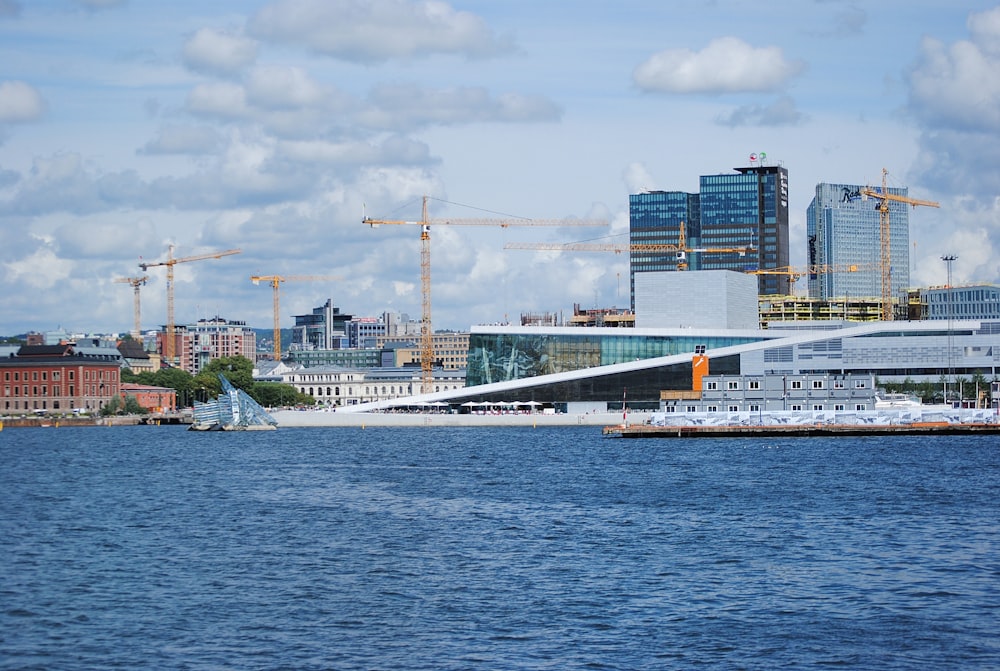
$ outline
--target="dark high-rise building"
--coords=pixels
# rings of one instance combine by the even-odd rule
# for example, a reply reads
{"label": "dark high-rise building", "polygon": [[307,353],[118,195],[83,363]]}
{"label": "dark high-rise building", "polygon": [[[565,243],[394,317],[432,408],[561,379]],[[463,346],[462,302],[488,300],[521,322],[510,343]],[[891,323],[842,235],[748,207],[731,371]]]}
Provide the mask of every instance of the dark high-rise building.
{"label": "dark high-rise building", "polygon": [[[650,191],[630,195],[630,245],[647,245],[658,244],[678,246],[680,226],[684,221],[687,245],[691,247],[691,239],[697,239],[700,223],[698,194],[682,192]],[[678,255],[676,251],[633,251],[630,255],[630,305],[633,313],[635,309],[635,272],[677,270]]]}
{"label": "dark high-rise building", "polygon": [[[630,195],[630,245],[679,245],[681,221],[685,224],[686,263],[689,271],[726,269],[740,272],[781,268],[789,265],[788,171],[783,167],[760,165],[735,169],[734,173],[700,176],[700,193],[653,191]],[[631,309],[635,309],[635,272],[678,270],[679,253],[675,251],[654,252],[639,250],[631,253],[630,280]],[[785,295],[791,293],[789,276],[779,274],[761,274],[758,278],[758,292],[762,295]]]}
{"label": "dark high-rise building", "polygon": [[[756,251],[750,254],[734,252],[719,253],[701,252],[699,269],[725,269],[738,271],[775,269],[789,266],[788,170],[782,167],[761,165],[735,169],[736,173],[702,176],[700,180],[700,236],[695,246],[707,249],[755,247]],[[760,295],[786,295],[790,293],[790,281],[788,275],[760,274],[758,284]]]}

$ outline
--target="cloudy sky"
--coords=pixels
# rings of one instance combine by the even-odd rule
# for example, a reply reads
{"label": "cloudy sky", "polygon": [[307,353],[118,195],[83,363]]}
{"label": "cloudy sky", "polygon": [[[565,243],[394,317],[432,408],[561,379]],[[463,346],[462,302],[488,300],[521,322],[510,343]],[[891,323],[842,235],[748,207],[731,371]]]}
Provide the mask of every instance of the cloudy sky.
{"label": "cloudy sky", "polygon": [[[505,242],[627,240],[628,195],[646,189],[698,191],[698,175],[727,173],[761,151],[789,169],[793,263],[805,263],[805,212],[817,182],[876,183],[886,167],[891,186],[908,186],[912,197],[940,201],[941,209],[918,208],[911,213],[911,285],[944,284],[943,254],[955,254],[955,282],[1000,280],[1000,5],[996,0],[886,0],[877,3],[830,0],[641,0],[557,2],[548,0],[171,0],[0,0],[0,335],[57,329],[91,332],[126,331],[132,326],[132,289],[114,279],[140,275],[138,262],[163,260],[171,243],[178,258],[239,247],[241,255],[176,265],[176,319],[179,324],[217,315],[266,329],[272,322],[271,289],[251,284],[250,275],[332,275],[339,280],[284,282],[281,326],[330,298],[347,313],[374,316],[388,309],[418,318],[421,311],[419,226],[363,226],[361,217],[419,220],[421,196],[429,194],[432,218],[604,218],[608,228],[437,226],[431,232],[434,328],[462,329],[534,312],[628,305],[627,259],[610,254],[503,251]],[[165,269],[152,267],[141,296],[144,328],[166,322]]]}

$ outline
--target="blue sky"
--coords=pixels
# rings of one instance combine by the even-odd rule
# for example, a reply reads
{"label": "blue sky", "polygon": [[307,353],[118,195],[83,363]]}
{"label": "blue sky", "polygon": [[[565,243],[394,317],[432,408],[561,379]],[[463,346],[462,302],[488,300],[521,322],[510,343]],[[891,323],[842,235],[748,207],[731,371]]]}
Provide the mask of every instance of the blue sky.
{"label": "blue sky", "polygon": [[[629,194],[648,189],[697,191],[699,175],[730,172],[758,151],[789,169],[793,263],[805,263],[805,212],[817,182],[876,183],[886,167],[891,186],[908,186],[913,197],[941,202],[941,209],[919,208],[911,212],[911,285],[944,284],[944,254],[955,254],[954,282],[998,282],[1000,231],[1000,5],[996,1],[888,0],[883,2],[698,0],[560,3],[546,1],[278,0],[151,3],[134,0],[0,0],[0,335],[39,329],[123,333],[132,325],[132,288],[113,279],[139,275],[138,262],[164,259],[170,243],[179,257],[240,247],[241,255],[176,265],[176,322],[185,323],[217,315],[265,328],[273,321],[270,288],[250,283],[250,275],[335,275],[341,280],[285,282],[281,291],[281,326],[330,298],[346,312],[371,317],[389,309],[420,318],[420,234],[417,226],[366,227],[360,218],[419,219],[421,195],[431,195],[431,217],[607,218],[609,229],[436,226],[431,232],[432,303],[435,328],[467,329],[471,324],[516,320],[522,312],[571,312],[573,304],[628,307],[627,258],[606,254],[503,251],[504,242],[626,240]],[[166,320],[165,271],[153,267],[141,295],[144,329]]]}

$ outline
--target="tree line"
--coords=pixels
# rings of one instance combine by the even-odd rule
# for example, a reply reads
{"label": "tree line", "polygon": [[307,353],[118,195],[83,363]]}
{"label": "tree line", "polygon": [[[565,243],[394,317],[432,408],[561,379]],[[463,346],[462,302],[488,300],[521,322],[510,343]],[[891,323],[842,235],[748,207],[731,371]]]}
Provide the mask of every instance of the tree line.
{"label": "tree line", "polygon": [[[163,368],[154,372],[144,371],[136,374],[129,369],[122,370],[120,382],[140,384],[170,388],[176,390],[178,407],[191,407],[195,401],[205,402],[218,396],[222,390],[218,375],[223,374],[233,386],[244,391],[263,407],[271,407],[315,404],[315,399],[309,395],[300,393],[292,385],[276,382],[262,382],[253,380],[253,361],[242,356],[214,358],[196,376],[177,368]],[[128,413],[128,397],[123,403],[120,399],[114,411],[123,410]]]}

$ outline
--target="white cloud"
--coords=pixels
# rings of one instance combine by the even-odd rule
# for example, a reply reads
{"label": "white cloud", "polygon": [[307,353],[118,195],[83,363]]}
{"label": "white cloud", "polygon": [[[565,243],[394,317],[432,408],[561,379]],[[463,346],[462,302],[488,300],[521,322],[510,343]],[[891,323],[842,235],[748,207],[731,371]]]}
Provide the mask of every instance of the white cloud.
{"label": "white cloud", "polygon": [[339,142],[320,140],[297,141],[293,140],[282,142],[279,147],[282,156],[296,162],[336,165],[380,165],[421,164],[431,162],[429,147],[424,143],[401,136],[393,136],[380,142],[353,141]]}
{"label": "white cloud", "polygon": [[348,0],[278,0],[260,11],[249,23],[250,32],[261,39],[304,46],[316,52],[344,60],[370,63],[440,53],[450,53],[473,57],[486,57],[509,51],[510,43],[495,36],[483,19],[471,13],[456,10],[446,3],[434,0],[370,0],[363,2]]}
{"label": "white cloud", "polygon": [[36,89],[23,81],[2,81],[0,85],[0,123],[28,122],[37,120],[45,113],[46,107],[45,101]]}
{"label": "white cloud", "polygon": [[791,97],[782,96],[769,105],[745,105],[717,118],[717,123],[727,126],[785,126],[801,124],[805,119],[805,115],[796,108],[795,102]]}
{"label": "white cloud", "polygon": [[323,105],[330,98],[330,92],[312,79],[300,68],[276,66],[263,66],[254,69],[248,78],[246,84],[247,100],[250,104],[269,109],[315,107]]}
{"label": "white cloud", "polygon": [[634,81],[642,90],[669,93],[705,93],[710,94],[752,92],[770,92],[778,90],[791,78],[803,70],[802,63],[787,61],[780,47],[754,47],[736,37],[723,37],[712,40],[700,53],[685,49],[668,49],[655,54],[637,67],[633,75]]}
{"label": "white cloud", "polygon": [[207,28],[203,28],[190,37],[184,45],[182,55],[186,66],[197,71],[219,74],[233,74],[249,66],[256,60],[257,50],[257,43],[250,38],[223,33]]}
{"label": "white cloud", "polygon": [[649,172],[646,166],[641,163],[631,163],[626,168],[623,175],[623,179],[628,193],[632,194],[647,191],[657,190],[658,187],[655,179]]}
{"label": "white cloud", "polygon": [[3,264],[7,270],[6,282],[22,282],[26,285],[37,289],[48,290],[60,284],[70,276],[74,263],[70,260],[59,258],[54,251],[45,247],[41,247],[27,257]]}
{"label": "white cloud", "polygon": [[250,116],[246,98],[246,91],[241,85],[227,82],[216,82],[197,85],[187,96],[186,105],[187,110],[193,114],[217,117],[224,119],[235,119],[246,118]]}
{"label": "white cloud", "polygon": [[217,131],[210,127],[204,126],[176,125],[168,125],[161,128],[156,138],[150,141],[141,149],[139,153],[150,155],[165,154],[208,154],[215,153],[219,148],[221,139]]}
{"label": "white cloud", "polygon": [[555,104],[542,97],[509,94],[493,97],[486,89],[479,87],[461,87],[446,89],[429,89],[411,85],[397,85],[376,86],[369,96],[370,107],[359,115],[359,121],[372,128],[399,130],[438,124],[443,125],[477,122],[522,122],[559,120],[561,112]]}
{"label": "white cloud", "polygon": [[921,47],[921,58],[909,74],[911,110],[928,125],[971,131],[1000,132],[1000,46],[1000,7],[991,11],[972,15],[969,20],[969,26],[973,39],[960,41],[948,47],[936,39],[924,38]]}

